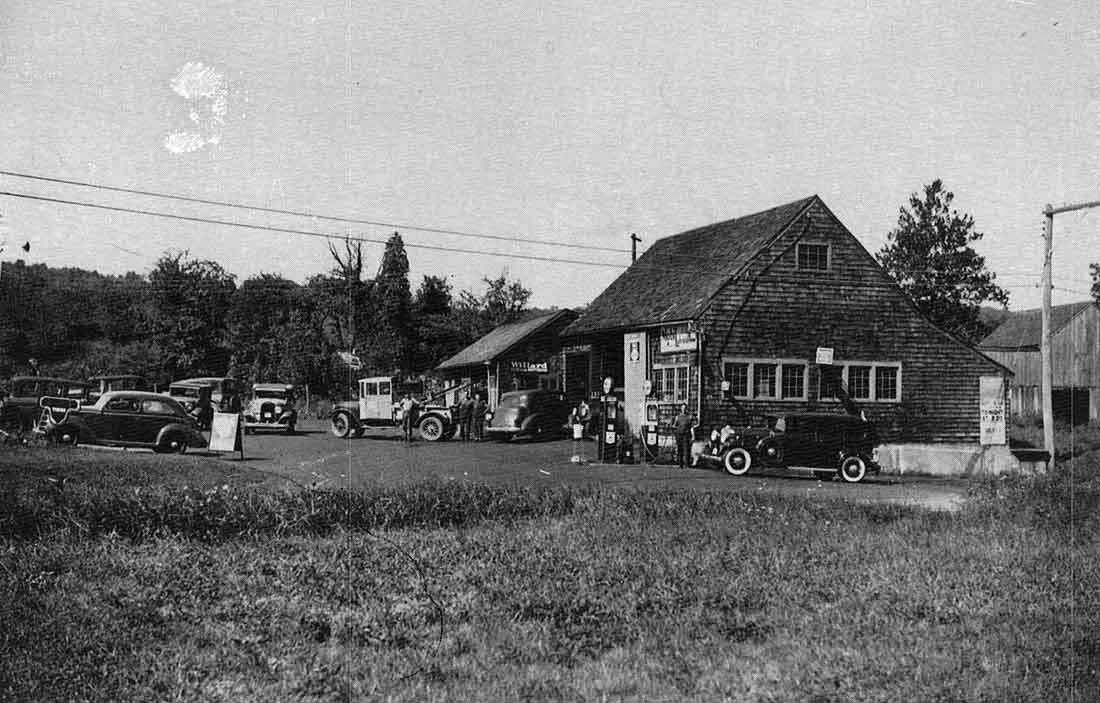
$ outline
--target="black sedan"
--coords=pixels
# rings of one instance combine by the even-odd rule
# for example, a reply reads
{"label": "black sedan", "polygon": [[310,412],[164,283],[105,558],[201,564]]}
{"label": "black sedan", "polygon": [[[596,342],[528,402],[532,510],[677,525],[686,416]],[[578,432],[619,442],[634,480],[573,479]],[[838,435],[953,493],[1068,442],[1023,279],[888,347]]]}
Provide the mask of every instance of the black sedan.
{"label": "black sedan", "polygon": [[68,444],[87,443],[128,447],[146,447],[158,452],[184,452],[189,448],[206,448],[207,441],[200,431],[197,423],[178,402],[164,395],[135,391],[114,391],[103,394],[95,404],[74,409],[47,408],[50,418],[46,425],[46,434],[55,441]]}

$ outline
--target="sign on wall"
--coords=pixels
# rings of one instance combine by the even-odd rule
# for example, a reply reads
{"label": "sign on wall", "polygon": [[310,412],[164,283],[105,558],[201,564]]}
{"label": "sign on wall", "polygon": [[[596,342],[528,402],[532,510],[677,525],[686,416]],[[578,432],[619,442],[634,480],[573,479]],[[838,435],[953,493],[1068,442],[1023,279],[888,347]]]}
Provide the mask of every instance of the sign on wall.
{"label": "sign on wall", "polygon": [[697,336],[695,331],[689,329],[688,324],[663,326],[660,329],[660,353],[669,353],[695,350],[697,346]]}
{"label": "sign on wall", "polygon": [[549,373],[548,362],[540,362],[521,360],[511,360],[510,365],[511,371],[525,373]]}
{"label": "sign on wall", "polygon": [[980,444],[985,445],[1002,445],[1006,443],[1006,415],[1004,385],[1004,380],[1002,376],[980,376]]}
{"label": "sign on wall", "polygon": [[834,360],[834,348],[818,347],[816,350],[815,362],[819,365],[832,365]]}

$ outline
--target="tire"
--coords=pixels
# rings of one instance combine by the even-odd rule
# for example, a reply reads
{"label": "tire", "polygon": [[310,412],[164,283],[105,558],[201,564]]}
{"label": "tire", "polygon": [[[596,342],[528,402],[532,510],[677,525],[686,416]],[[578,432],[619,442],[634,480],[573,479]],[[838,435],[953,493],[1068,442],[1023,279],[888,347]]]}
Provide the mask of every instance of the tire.
{"label": "tire", "polygon": [[187,450],[187,443],[183,438],[175,434],[170,434],[165,436],[163,443],[154,448],[159,453],[171,453],[184,454]]}
{"label": "tire", "polygon": [[768,466],[780,466],[783,462],[783,450],[781,445],[773,438],[765,438],[760,442],[758,451],[763,463]]}
{"label": "tire", "polygon": [[444,422],[438,416],[430,415],[421,419],[419,425],[419,433],[421,438],[425,441],[433,442],[438,441],[444,437],[445,429]]}
{"label": "tire", "polygon": [[333,435],[341,439],[347,438],[352,431],[352,420],[348,414],[341,412],[332,416],[330,423],[330,429]]}
{"label": "tire", "polygon": [[79,445],[79,433],[77,429],[73,427],[67,427],[63,426],[56,429],[54,435],[55,439],[55,443],[60,445],[75,446]]}
{"label": "tire", "polygon": [[840,475],[843,480],[848,483],[858,483],[866,476],[867,470],[864,460],[858,456],[849,456],[843,460],[840,470]]}
{"label": "tire", "polygon": [[727,473],[734,476],[741,476],[747,473],[751,467],[752,463],[752,457],[750,453],[742,447],[735,447],[725,454],[723,458],[723,465]]}
{"label": "tire", "polygon": [[295,434],[295,424],[293,423],[289,423],[286,429],[286,434],[291,435]]}

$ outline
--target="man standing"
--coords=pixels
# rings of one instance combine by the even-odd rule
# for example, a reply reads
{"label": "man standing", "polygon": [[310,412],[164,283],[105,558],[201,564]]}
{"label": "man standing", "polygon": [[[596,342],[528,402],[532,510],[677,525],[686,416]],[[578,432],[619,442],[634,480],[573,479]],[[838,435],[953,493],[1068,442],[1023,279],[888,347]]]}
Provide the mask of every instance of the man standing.
{"label": "man standing", "polygon": [[487,406],[480,393],[475,396],[474,404],[472,410],[471,424],[475,441],[481,441],[483,437],[486,410]]}
{"label": "man standing", "polygon": [[413,438],[413,430],[415,426],[417,417],[417,402],[412,398],[410,394],[406,393],[400,405],[405,442],[410,442]]}
{"label": "man standing", "polygon": [[682,403],[680,412],[675,418],[673,422],[673,426],[677,447],[677,456],[679,468],[683,469],[690,458],[693,430],[696,423],[693,417],[688,411],[688,404]]}
{"label": "man standing", "polygon": [[457,420],[459,428],[460,441],[469,441],[470,437],[470,422],[473,402],[470,393],[467,393],[464,399],[459,401],[457,407]]}

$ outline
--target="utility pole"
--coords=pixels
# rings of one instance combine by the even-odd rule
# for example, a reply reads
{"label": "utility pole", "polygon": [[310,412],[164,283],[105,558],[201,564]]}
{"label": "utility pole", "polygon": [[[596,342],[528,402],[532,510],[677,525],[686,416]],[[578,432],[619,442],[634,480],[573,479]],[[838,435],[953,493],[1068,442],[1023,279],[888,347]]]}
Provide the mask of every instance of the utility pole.
{"label": "utility pole", "polygon": [[635,233],[631,233],[630,237],[632,246],[632,263],[636,261],[637,255],[637,244],[642,240]]}
{"label": "utility pole", "polygon": [[1044,449],[1049,454],[1048,469],[1054,469],[1054,427],[1052,398],[1053,376],[1052,370],[1050,317],[1051,313],[1052,279],[1051,265],[1052,257],[1053,219],[1055,214],[1100,207],[1100,200],[1081,203],[1054,207],[1048,203],[1044,209],[1045,220],[1044,237],[1044,258],[1042,279],[1041,342],[1041,366],[1042,396],[1041,400],[1043,417]]}

